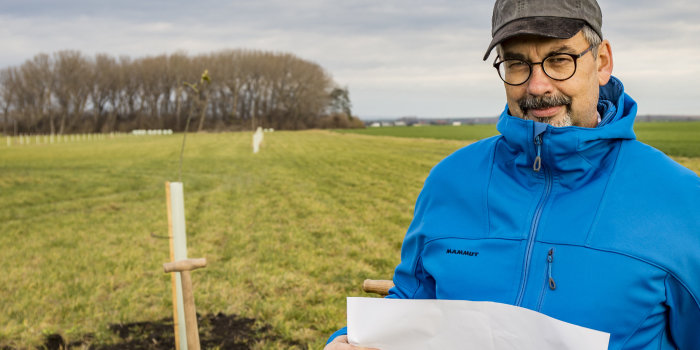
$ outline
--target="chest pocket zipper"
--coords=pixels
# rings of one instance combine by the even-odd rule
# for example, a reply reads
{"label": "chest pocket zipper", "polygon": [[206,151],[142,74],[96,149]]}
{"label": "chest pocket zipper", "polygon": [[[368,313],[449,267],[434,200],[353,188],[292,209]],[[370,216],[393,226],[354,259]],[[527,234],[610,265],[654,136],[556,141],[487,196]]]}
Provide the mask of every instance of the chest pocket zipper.
{"label": "chest pocket zipper", "polygon": [[556,284],[553,278],[552,273],[552,269],[554,252],[554,248],[551,248],[548,253],[547,260],[547,271],[548,285],[550,290],[555,290],[556,288]]}
{"label": "chest pocket zipper", "polygon": [[541,308],[542,304],[547,288],[550,290],[556,290],[556,283],[553,277],[552,272],[552,268],[554,257],[554,248],[550,248],[547,255],[547,263],[546,267],[547,267],[545,284],[542,288],[537,307],[538,312]]}

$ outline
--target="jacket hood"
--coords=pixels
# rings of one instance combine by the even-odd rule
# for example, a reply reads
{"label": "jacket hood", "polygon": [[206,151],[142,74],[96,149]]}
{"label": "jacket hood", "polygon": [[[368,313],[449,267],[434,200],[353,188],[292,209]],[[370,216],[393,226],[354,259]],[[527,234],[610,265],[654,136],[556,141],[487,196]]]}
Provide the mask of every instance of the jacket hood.
{"label": "jacket hood", "polygon": [[520,118],[510,115],[507,104],[499,119],[497,128],[510,151],[514,153],[520,153],[515,161],[524,166],[528,164],[532,165],[538,151],[535,141],[536,135],[541,135],[541,149],[542,165],[556,172],[582,171],[591,166],[597,166],[610,148],[612,142],[634,139],[633,125],[637,109],[636,102],[624,92],[623,84],[616,77],[611,77],[608,83],[600,88],[599,99],[597,108],[602,120],[596,128],[589,128],[573,126],[565,127],[554,127],[550,125]]}

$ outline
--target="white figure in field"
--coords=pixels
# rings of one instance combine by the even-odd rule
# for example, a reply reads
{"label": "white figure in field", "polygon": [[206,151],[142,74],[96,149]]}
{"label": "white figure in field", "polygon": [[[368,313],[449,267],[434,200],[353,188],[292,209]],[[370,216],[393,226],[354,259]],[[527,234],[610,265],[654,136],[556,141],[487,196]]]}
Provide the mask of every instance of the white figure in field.
{"label": "white figure in field", "polygon": [[261,145],[263,141],[263,131],[262,127],[258,127],[256,131],[253,136],[253,153],[258,153]]}

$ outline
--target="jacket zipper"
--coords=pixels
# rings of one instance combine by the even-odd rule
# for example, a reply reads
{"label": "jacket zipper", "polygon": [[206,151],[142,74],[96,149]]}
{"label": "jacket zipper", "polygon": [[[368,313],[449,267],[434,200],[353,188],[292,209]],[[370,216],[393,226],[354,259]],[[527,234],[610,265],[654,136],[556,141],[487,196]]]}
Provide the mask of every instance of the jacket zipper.
{"label": "jacket zipper", "polygon": [[[546,167],[544,169],[545,187],[544,191],[537,206],[532,222],[528,242],[519,293],[515,303],[516,306],[521,306],[525,290],[534,242],[539,223],[540,218],[543,212],[543,208],[547,201],[551,191],[552,183],[552,179]],[[542,136],[546,129],[546,125],[540,126],[536,123],[534,142],[536,149],[537,155],[533,164],[533,170],[538,172],[542,169],[541,154],[541,147],[543,140]]]}
{"label": "jacket zipper", "polygon": [[553,277],[552,272],[553,261],[554,253],[554,248],[550,248],[547,255],[547,270],[545,282],[540,295],[536,310],[539,311],[541,307],[545,293],[547,289],[554,290],[556,289],[556,283]]}

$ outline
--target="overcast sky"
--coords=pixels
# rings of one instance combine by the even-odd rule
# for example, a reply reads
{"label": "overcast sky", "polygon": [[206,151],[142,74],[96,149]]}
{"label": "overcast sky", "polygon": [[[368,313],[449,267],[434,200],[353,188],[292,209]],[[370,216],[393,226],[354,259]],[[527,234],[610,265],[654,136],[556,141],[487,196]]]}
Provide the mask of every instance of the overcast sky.
{"label": "overcast sky", "polygon": [[[485,0],[343,0],[236,0],[232,1],[128,0],[110,1],[88,0],[0,0],[0,67],[18,65],[40,52],[51,53],[65,49],[75,49],[92,56],[96,53],[140,57],[182,50],[194,54],[233,48],[257,49],[291,53],[319,64],[327,70],[338,84],[349,88],[354,113],[363,118],[412,116],[427,117],[495,116],[504,108],[505,100],[502,84],[490,64],[481,60],[490,39],[490,24],[493,2]],[[628,93],[639,103],[639,114],[700,115],[697,106],[700,95],[700,2],[696,0],[600,0],[603,16],[603,33],[612,44],[616,76],[622,80]]]}

